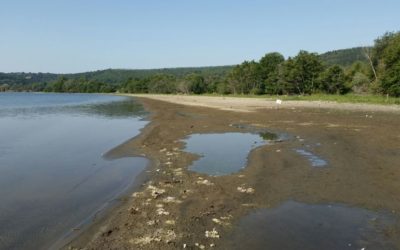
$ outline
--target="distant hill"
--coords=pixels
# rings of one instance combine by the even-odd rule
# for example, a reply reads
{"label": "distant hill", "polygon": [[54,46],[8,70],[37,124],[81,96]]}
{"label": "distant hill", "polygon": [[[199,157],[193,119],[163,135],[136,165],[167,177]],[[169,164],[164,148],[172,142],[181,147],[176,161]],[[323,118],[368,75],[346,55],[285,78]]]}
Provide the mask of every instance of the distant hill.
{"label": "distant hill", "polygon": [[363,48],[361,47],[355,47],[355,48],[336,50],[327,52],[320,55],[322,61],[326,63],[328,65],[332,65],[337,64],[341,66],[345,67],[349,66],[356,61],[363,61],[367,62],[367,60],[364,55],[363,52]]}
{"label": "distant hill", "polygon": [[19,73],[0,73],[0,85],[4,84],[21,86],[39,83],[47,83],[52,82],[63,76],[69,79],[83,79],[96,81],[111,84],[119,84],[126,81],[130,78],[142,78],[157,74],[169,74],[177,77],[181,77],[191,73],[199,73],[205,77],[212,76],[223,76],[234,67],[232,66],[212,66],[208,67],[194,67],[151,69],[110,69],[79,73],[71,74],[34,73],[27,73],[23,72]]}
{"label": "distant hill", "polygon": [[130,78],[142,78],[151,76],[157,74],[165,74],[172,75],[176,77],[182,77],[188,74],[193,73],[199,73],[205,77],[210,76],[223,76],[234,67],[232,66],[210,66],[208,67],[191,67],[173,68],[151,69],[111,69],[88,72],[73,74],[68,74],[62,75],[68,78],[85,78],[89,80],[93,80],[113,84],[118,84],[124,82]]}
{"label": "distant hill", "polygon": [[[26,85],[50,83],[56,81],[59,77],[63,76],[69,79],[84,79],[90,81],[95,81],[114,85],[118,85],[125,82],[129,79],[142,78],[148,77],[157,74],[168,74],[179,78],[191,73],[198,73],[205,77],[214,76],[222,77],[228,73],[235,65],[229,65],[227,66],[192,67],[152,69],[110,69],[79,73],[71,74],[36,73],[0,73],[0,86],[4,84],[12,86],[21,86],[21,88]],[[322,61],[327,65],[337,64],[345,67],[349,66],[356,61],[366,61],[366,60],[361,47],[354,48],[331,51],[321,54],[320,55]]]}

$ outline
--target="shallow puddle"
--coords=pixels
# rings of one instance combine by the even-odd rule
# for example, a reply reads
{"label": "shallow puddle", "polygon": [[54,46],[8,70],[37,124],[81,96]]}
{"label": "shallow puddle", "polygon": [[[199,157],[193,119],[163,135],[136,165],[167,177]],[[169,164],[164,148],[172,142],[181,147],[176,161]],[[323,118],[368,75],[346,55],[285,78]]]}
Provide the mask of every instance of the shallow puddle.
{"label": "shallow puddle", "polygon": [[278,207],[270,209],[262,209],[243,218],[239,222],[237,227],[225,242],[229,242],[228,249],[314,249],[395,249],[395,247],[385,235],[385,228],[389,227],[395,223],[395,219],[388,215],[370,211],[365,209],[350,207],[342,205],[310,205],[292,201],[288,201]]}
{"label": "shallow puddle", "polygon": [[230,174],[239,171],[246,166],[248,155],[252,149],[268,143],[268,140],[263,139],[262,135],[250,133],[217,133],[213,134],[193,134],[188,139],[184,140],[186,144],[186,148],[185,151],[202,156],[197,160],[195,161],[189,169],[193,171],[210,175],[217,176]]}
{"label": "shallow puddle", "polygon": [[295,149],[295,150],[299,155],[303,156],[308,159],[312,166],[315,167],[323,167],[327,166],[327,161],[314,154],[309,151],[307,151],[303,149]]}

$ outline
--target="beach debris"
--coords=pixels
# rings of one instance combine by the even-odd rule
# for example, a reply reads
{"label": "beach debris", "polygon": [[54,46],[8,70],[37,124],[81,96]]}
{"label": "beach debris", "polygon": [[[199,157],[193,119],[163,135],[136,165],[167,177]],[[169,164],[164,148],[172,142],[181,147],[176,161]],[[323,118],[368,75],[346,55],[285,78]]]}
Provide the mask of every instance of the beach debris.
{"label": "beach debris", "polygon": [[140,192],[135,192],[130,196],[134,198],[135,198],[139,197],[144,193]]}
{"label": "beach debris", "polygon": [[196,182],[197,184],[208,185],[206,186],[215,185],[213,183],[208,180],[200,180]]}
{"label": "beach debris", "polygon": [[146,224],[150,226],[154,225],[158,222],[155,220],[150,220],[149,222],[148,220]]}
{"label": "beach debris", "polygon": [[160,152],[164,152],[168,149],[164,148],[160,150],[158,151]]}
{"label": "beach debris", "polygon": [[183,175],[183,171],[182,168],[176,168],[178,169],[174,169],[173,172],[176,176],[182,176]]}
{"label": "beach debris", "polygon": [[243,186],[239,186],[238,188],[237,186],[237,190],[242,193],[253,194],[255,191],[255,189],[251,188],[252,187],[247,188]]}
{"label": "beach debris", "polygon": [[216,244],[212,243],[211,242],[210,247],[215,247],[215,245]]}
{"label": "beach debris", "polygon": [[278,153],[282,151],[279,149],[277,149],[276,152],[278,152]]}
{"label": "beach debris", "polygon": [[174,147],[173,150],[174,151],[178,151],[180,149],[178,147]]}
{"label": "beach debris", "polygon": [[254,207],[257,205],[253,203],[243,203],[245,204],[241,204],[241,206],[248,207]]}
{"label": "beach debris", "polygon": [[244,178],[246,176],[242,174],[243,175],[238,175],[239,178]]}
{"label": "beach debris", "polygon": [[175,225],[175,220],[167,220],[166,219],[165,224],[170,225]]}
{"label": "beach debris", "polygon": [[165,206],[162,204],[156,204],[156,207],[159,208],[163,208]]}
{"label": "beach debris", "polygon": [[209,185],[214,185],[213,183],[208,180],[201,177],[198,177],[198,181],[195,182],[198,184],[204,185],[211,186]]}
{"label": "beach debris", "polygon": [[141,203],[143,204],[141,205],[145,206],[149,206],[151,203],[147,201]]}
{"label": "beach debris", "polygon": [[156,211],[158,215],[169,215],[170,213],[163,208],[158,208]]}
{"label": "beach debris", "polygon": [[195,246],[201,249],[205,249],[205,246],[201,244],[197,243],[195,243]]}
{"label": "beach debris", "polygon": [[147,188],[149,191],[150,189],[151,195],[154,199],[158,198],[158,197],[166,192],[165,189],[161,189],[156,187],[152,185],[149,185]]}
{"label": "beach debris", "polygon": [[153,242],[159,242],[163,241],[166,243],[167,243],[171,242],[177,238],[177,237],[174,231],[172,230],[165,230],[161,228],[161,229],[156,230],[153,234],[146,235],[129,241],[130,243],[143,246],[143,245],[147,245]]}
{"label": "beach debris", "polygon": [[165,203],[182,203],[182,201],[175,198],[176,197],[169,196],[163,199],[164,204]]}
{"label": "beach debris", "polygon": [[217,230],[214,228],[212,229],[214,230],[209,231],[205,231],[205,237],[208,238],[220,238],[220,237]]}
{"label": "beach debris", "polygon": [[230,223],[228,222],[223,221],[222,219],[214,218],[213,217],[212,221],[217,224],[219,225],[226,226],[230,225]]}
{"label": "beach debris", "polygon": [[233,216],[231,215],[227,215],[229,216],[221,216],[220,219],[223,220],[229,220],[233,218]]}
{"label": "beach debris", "polygon": [[183,245],[184,250],[187,246],[187,244],[185,242]]}
{"label": "beach debris", "polygon": [[172,165],[172,162],[169,161],[164,164],[168,165]]}
{"label": "beach debris", "polygon": [[150,236],[142,236],[144,237],[135,238],[137,239],[130,240],[130,244],[131,243],[138,245],[146,245],[151,243],[155,241],[158,242],[162,241],[160,240],[162,239]]}
{"label": "beach debris", "polygon": [[167,152],[166,155],[167,156],[171,156],[175,154],[171,152]]}

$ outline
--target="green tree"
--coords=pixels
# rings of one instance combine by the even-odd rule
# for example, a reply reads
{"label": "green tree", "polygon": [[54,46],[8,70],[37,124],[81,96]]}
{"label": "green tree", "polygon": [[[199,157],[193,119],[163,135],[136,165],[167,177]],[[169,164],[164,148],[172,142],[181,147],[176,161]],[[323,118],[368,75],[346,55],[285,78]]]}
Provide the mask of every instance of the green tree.
{"label": "green tree", "polygon": [[298,55],[291,60],[288,60],[286,64],[286,80],[293,85],[296,93],[301,94],[309,94],[314,93],[317,88],[317,81],[320,74],[323,70],[323,66],[320,57],[315,53],[310,53],[306,51],[300,51]]}
{"label": "green tree", "polygon": [[186,83],[188,86],[189,93],[190,92],[196,94],[201,94],[206,92],[207,91],[207,87],[205,83],[204,77],[199,74],[194,73],[187,75],[185,78]]}
{"label": "green tree", "polygon": [[319,82],[319,90],[331,94],[344,94],[347,90],[345,84],[346,81],[344,71],[340,66],[336,65],[335,65],[328,68],[321,74]]}

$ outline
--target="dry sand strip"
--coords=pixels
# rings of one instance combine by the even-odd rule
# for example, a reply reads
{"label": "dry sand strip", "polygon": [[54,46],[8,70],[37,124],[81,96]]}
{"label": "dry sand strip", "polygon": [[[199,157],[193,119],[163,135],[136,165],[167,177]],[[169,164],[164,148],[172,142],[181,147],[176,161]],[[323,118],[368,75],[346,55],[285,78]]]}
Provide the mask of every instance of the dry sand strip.
{"label": "dry sand strip", "polygon": [[286,108],[317,108],[332,109],[356,111],[375,112],[375,111],[384,112],[391,112],[400,113],[400,105],[390,105],[347,103],[342,103],[323,101],[283,101],[282,104],[278,105],[275,100],[263,98],[252,98],[212,96],[202,96],[180,95],[170,95],[148,94],[126,94],[129,96],[143,97],[151,99],[159,100],[177,104],[205,107],[216,108],[222,110],[226,110],[242,112],[252,112],[260,109],[271,108],[269,109]]}

